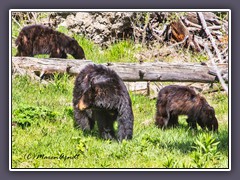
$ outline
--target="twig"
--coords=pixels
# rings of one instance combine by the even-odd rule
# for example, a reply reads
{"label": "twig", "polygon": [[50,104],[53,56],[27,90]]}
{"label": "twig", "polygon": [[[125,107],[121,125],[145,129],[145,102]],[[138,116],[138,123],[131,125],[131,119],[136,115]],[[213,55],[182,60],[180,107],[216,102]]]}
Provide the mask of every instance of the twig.
{"label": "twig", "polygon": [[199,28],[193,27],[187,27],[189,31],[194,32],[200,30]]}
{"label": "twig", "polygon": [[[199,25],[191,22],[192,21],[189,21],[185,18],[182,19],[183,21],[186,25],[186,26],[190,27],[188,26],[193,26],[189,28],[195,27],[193,28],[197,29],[201,29],[203,27]],[[218,30],[222,28],[222,26],[218,26],[214,25],[216,26],[212,25],[214,26],[209,26],[208,29],[214,30]]]}
{"label": "twig", "polygon": [[150,96],[150,81],[148,81],[147,84],[147,96]]}
{"label": "twig", "polygon": [[29,24],[31,21],[31,19],[29,15],[31,13],[26,13],[28,20]]}
{"label": "twig", "polygon": [[161,31],[154,29],[153,28],[151,25],[153,31],[159,34],[158,35],[158,36],[162,36],[165,31],[166,31],[167,27],[167,25],[164,25],[163,28],[163,30]]}
{"label": "twig", "polygon": [[[133,28],[133,34],[135,43],[137,39],[136,30],[138,30],[137,27],[133,22],[134,22],[130,16],[129,20],[130,19],[131,24]],[[138,41],[137,40],[137,42],[138,42]]]}
{"label": "twig", "polygon": [[32,15],[34,19],[36,25],[37,23],[38,25],[38,22],[34,12],[31,12]]}
{"label": "twig", "polygon": [[142,46],[145,42],[146,32],[147,26],[148,28],[149,20],[150,16],[149,13],[147,13],[144,27],[143,31],[142,44]]}
{"label": "twig", "polygon": [[[160,86],[155,81],[154,84],[157,87],[157,91],[159,92],[163,86],[163,84],[161,82],[159,83],[160,84]],[[160,87],[161,86],[161,87]]]}
{"label": "twig", "polygon": [[228,47],[224,49],[221,53],[222,54],[224,54],[228,49]]}
{"label": "twig", "polygon": [[192,26],[196,28],[201,29],[202,27],[200,25],[193,23],[185,18],[186,17],[181,17],[182,21],[187,25],[185,26]]}
{"label": "twig", "polygon": [[[155,28],[159,25],[158,21],[157,23],[153,23],[152,28]],[[151,20],[151,22],[150,25],[152,22]]]}
{"label": "twig", "polygon": [[203,12],[198,12],[198,15],[202,25],[202,27],[205,32],[207,36],[210,40],[212,44],[213,48],[214,48],[219,61],[222,62],[223,62],[220,52],[217,47],[215,43],[215,40],[212,36],[207,26],[206,22],[202,13]]}
{"label": "twig", "polygon": [[214,30],[218,30],[222,28],[222,26],[209,26],[208,29]]}
{"label": "twig", "polygon": [[194,34],[193,33],[192,41],[194,44],[195,48],[199,53],[201,50],[201,48],[197,39],[196,39]]}
{"label": "twig", "polygon": [[158,42],[162,42],[162,39],[159,37],[164,33],[165,29],[162,33],[161,31],[161,35],[157,35],[154,31],[157,31],[153,29],[151,25],[152,24],[149,24],[149,28],[151,31],[153,36],[156,38]]}
{"label": "twig", "polygon": [[21,28],[19,29],[22,29],[22,25],[21,27],[20,23],[18,23],[16,19],[13,17],[12,16],[13,21]]}
{"label": "twig", "polygon": [[212,31],[212,33],[211,31],[212,35],[217,36],[222,36],[222,33],[219,31]]}
{"label": "twig", "polygon": [[170,46],[168,47],[173,47],[184,43],[189,37],[188,35],[186,36],[185,37],[182,41],[181,41]]}
{"label": "twig", "polygon": [[216,72],[218,78],[224,90],[228,93],[228,87],[224,81],[219,70],[216,65],[212,54],[208,47],[206,43],[204,45],[204,49],[205,49],[212,63],[213,67]]}

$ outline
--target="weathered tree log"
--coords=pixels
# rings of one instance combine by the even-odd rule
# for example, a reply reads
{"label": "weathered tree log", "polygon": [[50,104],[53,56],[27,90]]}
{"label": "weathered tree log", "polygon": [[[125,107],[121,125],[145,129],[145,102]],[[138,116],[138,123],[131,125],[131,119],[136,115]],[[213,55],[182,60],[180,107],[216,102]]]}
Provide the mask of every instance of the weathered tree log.
{"label": "weathered tree log", "polygon": [[[216,76],[208,72],[214,72],[214,69],[205,65],[196,64],[192,63],[171,63],[156,62],[152,63],[105,63],[105,65],[114,70],[115,70],[124,81],[155,81],[192,82],[213,82],[217,81]],[[58,73],[67,73],[71,75],[77,75],[80,71],[85,65],[93,62],[89,60],[80,60],[58,59],[57,58],[51,59],[43,59],[28,57],[12,57],[12,63],[13,67],[22,68],[32,72],[38,75]],[[228,64],[222,64],[219,67],[220,70],[224,70],[228,68]]]}

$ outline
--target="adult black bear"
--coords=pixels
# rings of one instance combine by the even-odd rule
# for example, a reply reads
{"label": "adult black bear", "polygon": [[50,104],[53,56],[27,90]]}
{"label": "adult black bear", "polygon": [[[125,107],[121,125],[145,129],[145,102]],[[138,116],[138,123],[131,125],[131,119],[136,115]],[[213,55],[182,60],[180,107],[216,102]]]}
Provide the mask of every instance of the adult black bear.
{"label": "adult black bear", "polygon": [[130,97],[125,85],[119,76],[112,70],[102,65],[89,64],[79,73],[75,81],[75,84],[73,92],[73,105],[74,111],[75,125],[79,127],[84,130],[91,130],[94,126],[96,120],[97,122],[100,135],[103,139],[112,139],[116,137],[114,131],[113,123],[116,119],[118,123],[118,140],[121,141],[124,139],[132,139],[133,131],[133,124],[134,118],[132,110],[132,106]]}
{"label": "adult black bear", "polygon": [[167,86],[160,90],[157,101],[156,108],[157,109],[156,116],[156,122],[155,122],[158,127],[174,126],[178,124],[178,115],[188,115],[187,121],[190,127],[194,129],[198,129],[196,123],[200,125],[202,129],[208,128],[210,130],[218,131],[218,122],[215,116],[214,108],[209,105],[204,97],[202,97],[198,94],[196,94],[194,90],[186,86],[169,85],[171,86]]}
{"label": "adult black bear", "polygon": [[52,58],[67,58],[67,54],[71,54],[75,59],[85,59],[85,55],[83,50],[76,40],[60,32],[54,30],[48,27],[41,25],[34,25],[30,26],[27,26],[22,29],[19,34],[15,42],[16,45],[18,50],[16,56],[28,56],[33,57],[34,55],[41,54],[50,54],[51,59]]}

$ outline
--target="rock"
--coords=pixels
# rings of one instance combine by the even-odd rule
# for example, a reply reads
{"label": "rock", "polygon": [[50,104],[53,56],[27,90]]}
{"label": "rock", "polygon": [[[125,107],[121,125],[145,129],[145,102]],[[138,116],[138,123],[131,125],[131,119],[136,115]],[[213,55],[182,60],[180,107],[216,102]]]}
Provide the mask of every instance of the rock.
{"label": "rock", "polygon": [[133,32],[133,29],[131,24],[131,20],[130,18],[135,15],[134,14],[133,12],[79,12],[75,13],[72,13],[67,16],[63,14],[65,17],[58,26],[65,26],[71,31],[75,33],[80,34],[92,40],[97,44],[101,45],[103,47],[109,46],[111,44],[117,39],[122,39],[125,37],[131,36]]}

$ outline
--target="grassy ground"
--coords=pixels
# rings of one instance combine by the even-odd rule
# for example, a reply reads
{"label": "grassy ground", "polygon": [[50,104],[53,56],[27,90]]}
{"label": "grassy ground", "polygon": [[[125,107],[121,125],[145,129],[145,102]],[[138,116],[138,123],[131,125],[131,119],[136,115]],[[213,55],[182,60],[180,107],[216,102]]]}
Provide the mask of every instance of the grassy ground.
{"label": "grassy ground", "polygon": [[155,107],[155,100],[151,100],[144,96],[130,93],[133,105],[133,110],[135,118],[133,140],[120,143],[116,141],[104,141],[99,138],[97,128],[92,132],[84,134],[81,130],[73,128],[72,104],[71,106],[73,82],[74,78],[70,78],[65,76],[54,81],[48,85],[39,84],[38,82],[33,82],[27,77],[14,77],[12,84],[12,120],[14,124],[12,127],[12,168],[19,168],[103,168],[191,168],[228,168],[228,124],[227,119],[228,105],[228,98],[220,93],[207,97],[210,103],[214,105],[220,125],[219,134],[214,134],[201,131],[193,132],[187,128],[185,117],[180,117],[180,127],[173,129],[161,130],[155,127],[154,123]]}
{"label": "grassy ground", "polygon": [[[21,77],[17,76],[12,77],[12,168],[228,168],[228,96],[220,92],[204,95],[212,106],[214,106],[219,123],[219,134],[214,133],[205,132],[200,129],[196,132],[189,130],[184,116],[180,117],[180,123],[179,128],[163,130],[157,128],[154,124],[155,108],[156,100],[149,99],[148,97],[130,92],[135,120],[133,140],[120,143],[116,141],[105,141],[99,138],[97,128],[88,133],[83,133],[81,130],[73,128],[72,94],[74,78],[66,75],[62,77],[56,76],[53,81],[46,85],[31,80],[26,76]],[[137,62],[134,54],[142,50],[139,46],[130,41],[123,41],[113,45],[109,49],[103,50],[92,42],[76,35],[74,35],[84,49],[88,60],[91,59],[96,63],[109,62]],[[13,47],[13,55],[17,52]],[[60,31],[66,31],[63,27]],[[115,126],[117,130],[117,123]]]}

